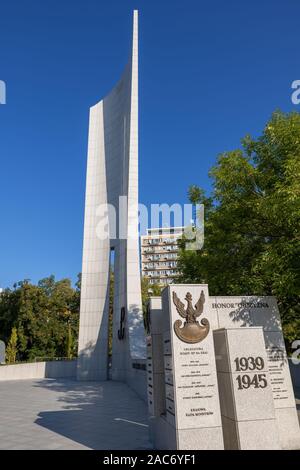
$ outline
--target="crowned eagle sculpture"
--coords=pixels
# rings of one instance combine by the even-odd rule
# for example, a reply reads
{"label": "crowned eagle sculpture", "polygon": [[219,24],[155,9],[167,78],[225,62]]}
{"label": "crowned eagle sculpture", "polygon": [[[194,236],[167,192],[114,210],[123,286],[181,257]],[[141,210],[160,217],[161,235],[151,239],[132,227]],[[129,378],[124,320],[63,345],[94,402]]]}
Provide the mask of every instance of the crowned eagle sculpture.
{"label": "crowned eagle sculpture", "polygon": [[191,293],[187,292],[185,299],[187,303],[187,308],[185,304],[180,300],[175,291],[172,292],[173,302],[177,311],[181,317],[185,319],[183,327],[181,327],[182,321],[177,319],[174,323],[174,331],[179,339],[187,343],[197,343],[203,340],[208,335],[210,328],[209,321],[205,318],[201,319],[201,325],[197,319],[203,312],[205,300],[205,295],[202,289],[199,299],[193,307],[192,297]]}

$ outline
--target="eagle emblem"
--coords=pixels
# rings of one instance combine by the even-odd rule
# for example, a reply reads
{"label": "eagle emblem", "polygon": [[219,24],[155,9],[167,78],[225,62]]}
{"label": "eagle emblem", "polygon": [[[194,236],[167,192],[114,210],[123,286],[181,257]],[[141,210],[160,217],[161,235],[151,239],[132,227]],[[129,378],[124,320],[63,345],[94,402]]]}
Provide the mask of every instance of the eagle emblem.
{"label": "eagle emblem", "polygon": [[185,299],[187,302],[187,309],[183,302],[178,298],[177,294],[173,290],[173,301],[180,316],[186,320],[181,328],[182,322],[181,320],[176,320],[174,323],[174,330],[178,338],[184,342],[189,343],[197,343],[205,339],[208,334],[210,329],[210,325],[208,319],[203,318],[200,325],[197,319],[203,312],[203,308],[205,301],[205,296],[202,289],[198,302],[193,307],[192,300],[192,296],[190,292],[187,292]]}

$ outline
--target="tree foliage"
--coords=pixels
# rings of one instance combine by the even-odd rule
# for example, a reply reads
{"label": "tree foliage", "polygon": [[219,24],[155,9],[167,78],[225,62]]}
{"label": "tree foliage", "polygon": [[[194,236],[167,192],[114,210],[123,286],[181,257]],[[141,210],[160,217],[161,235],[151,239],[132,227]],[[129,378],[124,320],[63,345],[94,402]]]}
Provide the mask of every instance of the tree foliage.
{"label": "tree foliage", "polygon": [[72,357],[77,354],[77,345],[80,295],[79,284],[74,290],[69,279],[55,280],[54,275],[39,281],[37,285],[32,284],[28,279],[15,284],[13,289],[5,289],[0,296],[0,338],[7,343],[10,337],[12,330],[16,329],[17,339],[17,360],[21,361],[32,360],[37,358]]}
{"label": "tree foliage", "polygon": [[8,364],[12,364],[16,362],[16,360],[18,349],[17,345],[18,339],[16,326],[12,328],[11,336],[10,336],[6,350],[6,361]]}
{"label": "tree foliage", "polygon": [[180,254],[179,267],[182,273],[181,282],[208,282],[211,295],[273,295],[277,297],[282,317],[285,337],[288,343],[300,338],[300,309],[299,304],[300,282],[300,115],[296,113],[284,114],[278,111],[274,113],[260,137],[256,139],[246,136],[242,141],[242,148],[221,154],[210,173],[213,183],[212,193],[208,199],[200,190],[197,194],[194,185],[192,195],[198,194],[197,202],[205,204],[205,242],[202,250],[195,252],[182,249]]}
{"label": "tree foliage", "polygon": [[[28,279],[15,284],[13,289],[5,289],[0,296],[0,337],[7,345],[7,361],[11,363],[18,361],[30,361],[38,359],[50,359],[56,357],[66,357],[70,359],[77,357],[80,301],[81,276],[79,273],[77,282],[74,289],[69,278],[56,281],[53,275],[39,281],[37,285],[32,284]],[[114,275],[111,271],[110,276],[109,307],[109,322],[108,331],[109,353],[112,353],[113,311]],[[160,288],[155,285],[150,285],[148,279],[142,278],[142,299],[144,309],[150,295],[160,295]]]}

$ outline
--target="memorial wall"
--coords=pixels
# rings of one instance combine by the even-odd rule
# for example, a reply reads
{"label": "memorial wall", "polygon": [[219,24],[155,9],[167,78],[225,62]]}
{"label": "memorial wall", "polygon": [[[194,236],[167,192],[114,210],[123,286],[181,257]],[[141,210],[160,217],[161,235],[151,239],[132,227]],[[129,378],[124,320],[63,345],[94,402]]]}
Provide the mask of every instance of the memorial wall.
{"label": "memorial wall", "polygon": [[170,285],[163,290],[161,299],[157,297],[150,300],[149,311],[150,330],[148,337],[148,397],[150,421],[150,436],[155,447],[159,449],[223,449],[288,449],[300,448],[299,424],[278,307],[274,297],[210,297],[207,285]]}

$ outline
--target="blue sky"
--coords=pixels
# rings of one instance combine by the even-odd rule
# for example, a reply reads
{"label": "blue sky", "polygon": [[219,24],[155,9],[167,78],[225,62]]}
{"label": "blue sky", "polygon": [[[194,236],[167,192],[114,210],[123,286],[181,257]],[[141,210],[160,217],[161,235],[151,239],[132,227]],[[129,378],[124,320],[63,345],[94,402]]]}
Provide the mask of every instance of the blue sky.
{"label": "blue sky", "polygon": [[53,273],[59,278],[70,277],[74,280],[81,267],[85,180],[89,107],[102,98],[112,87],[120,76],[129,56],[132,27],[132,9],[138,8],[140,15],[140,203],[187,202],[187,187],[194,182],[209,190],[210,184],[207,174],[220,152],[237,148],[246,132],[257,136],[276,107],[286,111],[300,109],[291,103],[291,82],[300,78],[299,38],[300,6],[298,0],[207,1],[197,0],[38,0],[2,0],[0,10],[0,78],[7,84],[7,105],[0,105],[0,139],[1,177],[0,286],[5,287],[26,277],[34,281]]}

